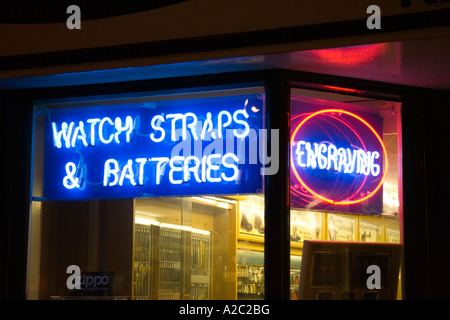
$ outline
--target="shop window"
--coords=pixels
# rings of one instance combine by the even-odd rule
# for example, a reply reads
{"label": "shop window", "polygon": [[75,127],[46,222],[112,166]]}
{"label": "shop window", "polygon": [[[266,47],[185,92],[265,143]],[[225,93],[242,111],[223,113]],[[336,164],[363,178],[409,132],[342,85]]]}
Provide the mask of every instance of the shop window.
{"label": "shop window", "polygon": [[[370,297],[394,299],[401,298],[401,281],[400,272],[402,233],[401,171],[400,103],[320,91],[292,89],[291,101],[290,180],[290,224],[292,261],[300,259],[300,266],[291,261],[291,299],[364,299]],[[366,280],[373,275],[385,281],[388,274],[391,282],[382,282],[382,287],[374,291]],[[380,273],[373,273],[367,268],[372,265],[380,266]],[[389,262],[377,260],[380,255],[389,256]],[[360,243],[354,253],[355,243]],[[327,251],[329,256],[319,255]],[[369,246],[375,243],[380,246]]]}
{"label": "shop window", "polygon": [[31,226],[29,248],[27,294],[29,299],[123,299],[148,300],[264,299],[264,201],[262,169],[267,163],[264,141],[264,93],[262,88],[245,88],[222,91],[205,91],[193,93],[141,95],[65,102],[57,101],[40,103],[35,106]]}

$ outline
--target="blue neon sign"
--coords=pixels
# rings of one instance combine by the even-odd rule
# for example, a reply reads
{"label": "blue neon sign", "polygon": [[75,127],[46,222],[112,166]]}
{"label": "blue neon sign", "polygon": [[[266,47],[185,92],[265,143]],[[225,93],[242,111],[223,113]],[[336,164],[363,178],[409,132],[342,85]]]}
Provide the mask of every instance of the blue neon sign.
{"label": "blue neon sign", "polygon": [[43,199],[54,200],[82,200],[98,198],[123,198],[215,194],[256,193],[262,189],[261,167],[255,155],[262,153],[260,132],[263,127],[263,100],[256,94],[232,96],[130,103],[70,108],[47,109],[45,132],[45,146]]}

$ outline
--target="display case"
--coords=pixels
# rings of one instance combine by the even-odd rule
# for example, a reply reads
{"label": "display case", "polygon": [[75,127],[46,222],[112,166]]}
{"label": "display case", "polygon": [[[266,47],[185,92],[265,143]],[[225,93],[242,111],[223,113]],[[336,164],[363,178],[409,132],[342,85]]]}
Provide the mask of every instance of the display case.
{"label": "display case", "polygon": [[256,251],[239,249],[237,255],[237,298],[240,300],[260,300],[264,298],[264,253]]}
{"label": "display case", "polygon": [[163,226],[135,224],[134,279],[133,299],[138,300],[158,299],[163,300],[178,300],[182,299],[199,300],[210,300],[211,254],[211,240],[209,232],[204,231],[204,234],[183,230],[178,226]]}
{"label": "display case", "polygon": [[150,240],[152,233],[151,226],[136,224],[135,227],[134,266],[133,283],[133,296],[135,300],[146,300],[150,299],[151,293],[151,277],[152,273],[151,262],[151,251]]}
{"label": "display case", "polygon": [[291,268],[290,269],[290,299],[293,300],[298,300],[299,298],[299,294],[298,290],[300,278],[300,269],[301,265],[302,257],[297,255],[291,255],[290,264]]}
{"label": "display case", "polygon": [[159,255],[160,262],[159,263],[160,272],[159,291],[159,299],[164,300],[179,300],[183,289],[182,276],[182,268],[188,261],[183,261],[182,242],[182,232],[179,230],[168,228],[160,228]]}
{"label": "display case", "polygon": [[[265,254],[263,229],[259,227],[258,216],[263,216],[263,196],[236,196],[232,198],[168,198],[136,201],[135,211],[140,213],[135,219],[134,232],[133,298],[137,300],[151,299],[172,300],[220,300],[224,299],[257,300],[264,299],[264,280],[265,276],[264,259]],[[328,241],[332,239],[343,242],[397,242],[398,220],[393,217],[381,217],[350,215],[298,209],[292,209],[291,216],[290,300],[300,299],[301,269],[305,241],[317,240]],[[243,221],[252,225],[252,230],[244,229]],[[148,219],[141,219],[145,213]],[[386,240],[389,231],[390,241]],[[182,221],[187,224],[176,224]]]}
{"label": "display case", "polygon": [[190,274],[191,278],[190,285],[190,292],[191,300],[210,300],[211,264],[211,238],[209,234],[199,234],[193,233],[191,237],[191,270]]}

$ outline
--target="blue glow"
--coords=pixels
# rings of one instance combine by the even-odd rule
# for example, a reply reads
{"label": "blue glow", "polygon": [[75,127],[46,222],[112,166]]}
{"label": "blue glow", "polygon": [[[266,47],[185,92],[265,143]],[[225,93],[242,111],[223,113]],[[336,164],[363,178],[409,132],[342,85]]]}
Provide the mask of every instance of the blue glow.
{"label": "blue glow", "polygon": [[150,137],[152,141],[157,142],[161,142],[165,137],[165,130],[161,128],[161,122],[165,122],[165,120],[163,116],[161,115],[157,115],[153,117],[151,121],[151,127],[155,130],[159,132],[160,132],[160,135],[157,139],[154,132],[150,133]]}
{"label": "blue glow", "polygon": [[[114,159],[108,159],[105,163],[104,167],[104,171],[103,186],[112,186],[116,185],[119,180],[118,171],[119,173],[119,167],[118,162]],[[109,181],[111,175],[115,176],[113,182]],[[110,168],[112,164],[114,168]]]}
{"label": "blue glow", "polygon": [[79,188],[80,186],[78,177],[75,177],[76,171],[77,170],[76,165],[72,162],[68,162],[65,166],[65,170],[67,174],[63,179],[63,184],[65,188],[70,189]]}
{"label": "blue glow", "polygon": [[380,174],[380,164],[375,163],[375,159],[379,159],[381,154],[377,151],[365,151],[361,149],[337,148],[333,143],[313,143],[314,148],[312,148],[311,143],[302,140],[297,143],[295,152],[298,166],[302,168],[310,168],[314,169],[318,168],[324,170],[347,173],[350,174],[363,174],[367,176],[370,174],[375,177]]}
{"label": "blue glow", "polygon": [[111,133],[108,139],[105,139],[104,135],[104,130],[103,130],[105,122],[108,122],[109,124],[109,125],[113,126],[114,124],[110,118],[109,117],[105,117],[100,121],[99,128],[99,138],[101,142],[105,144],[109,144],[114,138],[114,134]]}
{"label": "blue glow", "polygon": [[[262,112],[252,112],[250,116],[246,111],[247,103],[263,111],[262,101],[256,93],[251,95],[179,100],[157,101],[152,103],[152,108],[146,108],[140,103],[131,103],[89,107],[49,109],[50,114],[45,136],[44,197],[50,199],[132,198],[144,195],[164,196],[183,195],[255,193],[262,189],[262,177],[260,173],[260,164],[250,158],[259,152],[255,149],[260,147],[257,135],[251,134],[263,128]],[[76,168],[81,156],[83,169]],[[249,150],[244,153],[243,146]]]}

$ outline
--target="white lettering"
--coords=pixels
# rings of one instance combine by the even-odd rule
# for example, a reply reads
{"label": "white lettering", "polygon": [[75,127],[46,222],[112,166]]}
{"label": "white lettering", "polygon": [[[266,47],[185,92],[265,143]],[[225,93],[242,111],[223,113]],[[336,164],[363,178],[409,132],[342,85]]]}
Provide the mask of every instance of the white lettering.
{"label": "white lettering", "polygon": [[[192,137],[195,139],[193,140],[198,140],[198,138],[196,130],[197,120],[197,116],[193,113],[189,112],[184,115],[184,116],[182,124],[182,137],[183,141],[187,139],[186,134],[187,127],[190,129]],[[192,121],[188,126],[187,123],[187,118],[190,117],[193,119]]]}
{"label": "white lettering", "polygon": [[372,162],[371,170],[371,174],[374,176],[378,176],[381,170],[380,165],[379,165],[375,163],[375,159],[379,159],[380,155],[379,152],[375,151],[373,153],[372,151],[371,164]]}
{"label": "white lettering", "polygon": [[211,114],[209,111],[206,116],[207,118],[203,125],[203,126],[201,134],[201,140],[205,140],[206,131],[211,132],[213,128],[213,126],[211,118]]}
{"label": "white lettering", "polygon": [[326,144],[322,143],[320,144],[314,143],[315,150],[315,154],[319,168],[320,169],[325,169],[327,166],[328,160],[327,162],[327,157],[322,154],[327,151],[327,147]]}
{"label": "white lettering", "polygon": [[207,157],[206,165],[207,163],[206,179],[210,182],[220,182],[222,178],[218,177],[212,177],[214,176],[210,173],[213,171],[216,171],[220,169],[219,165],[213,164],[213,159],[220,159],[222,155],[218,154],[212,154]]}
{"label": "white lettering", "polygon": [[[232,121],[232,117],[230,113],[227,111],[220,111],[218,115],[218,139],[221,139],[223,136],[223,131],[222,133],[223,128],[224,128],[230,125]],[[223,117],[224,114],[227,118],[227,119],[224,123],[222,118]]]}
{"label": "white lettering", "polygon": [[124,178],[127,178],[130,182],[132,185],[136,185],[135,181],[134,180],[134,175],[132,167],[133,162],[130,158],[127,162],[127,164],[123,167],[121,175],[119,181],[119,186],[122,186],[123,184]]}
{"label": "white lettering", "polygon": [[367,274],[371,274],[368,278],[366,282],[367,288],[371,290],[376,289],[381,289],[381,271],[379,266],[375,265],[370,265],[369,267],[368,265],[366,272]]}
{"label": "white lettering", "polygon": [[[183,163],[184,157],[180,156],[174,156],[176,157],[172,157],[169,162],[170,169],[169,174],[169,181],[173,184],[181,184],[183,180],[181,179],[176,180],[176,179],[173,178],[174,172],[182,172],[183,170],[182,161]],[[175,166],[175,163],[182,164],[179,167]]]}
{"label": "white lettering", "polygon": [[[338,158],[338,165],[336,170],[339,172],[342,172],[347,173],[347,154],[345,149],[344,148],[340,148],[337,150]],[[343,171],[342,169],[343,166]]]}
{"label": "white lettering", "polygon": [[239,159],[234,153],[228,153],[224,155],[218,154],[204,155],[201,159],[195,156],[173,156],[172,158],[160,157],[128,159],[123,168],[116,159],[107,159],[104,165],[103,187],[119,186],[120,187],[125,185],[125,180],[128,180],[127,184],[134,185],[143,185],[146,180],[146,168],[145,164],[149,161],[156,162],[156,173],[154,179],[155,185],[160,185],[164,174],[165,164],[169,165],[168,179],[171,184],[181,184],[192,180],[198,183],[208,182],[213,183],[217,183],[223,181],[234,181],[238,178],[239,172],[238,164]]}
{"label": "white lettering", "polygon": [[[189,156],[185,158],[183,172],[184,170],[184,179],[183,179],[186,183],[190,178],[190,173],[191,171],[194,175],[195,180],[199,183],[203,182],[202,181],[199,175],[199,172],[200,160],[198,157],[194,156]],[[192,162],[190,161],[194,161],[194,165],[195,166],[191,167],[188,165]]]}
{"label": "white lettering", "polygon": [[108,139],[105,139],[103,135],[103,127],[105,123],[106,122],[107,122],[112,126],[114,126],[114,124],[110,118],[109,117],[105,117],[100,121],[99,128],[99,138],[101,142],[105,144],[109,144],[114,138],[114,134],[111,133]]}
{"label": "white lettering", "polygon": [[68,274],[72,274],[67,278],[66,283],[66,285],[69,290],[77,289],[81,289],[81,270],[79,266],[77,265],[69,265],[66,270],[67,275]]}
{"label": "white lettering", "polygon": [[308,165],[304,163],[302,161],[302,156],[303,156],[305,152],[300,150],[302,149],[302,147],[307,143],[304,141],[299,141],[297,144],[296,152],[297,158],[297,163],[299,167],[305,167]]}
{"label": "white lettering", "polygon": [[172,119],[171,126],[171,141],[177,141],[176,134],[176,121],[178,120],[182,120],[184,119],[184,115],[179,113],[177,114],[170,114],[166,115],[167,120],[168,119]]}
{"label": "white lettering", "polygon": [[71,144],[70,143],[70,139],[72,132],[74,124],[72,121],[69,125],[65,122],[64,121],[61,125],[61,129],[62,130],[58,131],[57,124],[54,122],[52,122],[52,126],[53,134],[54,145],[58,148],[62,148],[61,137],[64,139],[66,148],[70,148]]}
{"label": "white lettering", "polygon": [[75,5],[71,5],[67,7],[66,12],[68,14],[72,14],[67,18],[66,22],[66,25],[69,30],[77,29],[81,29],[81,11],[79,6]]}
{"label": "white lettering", "polygon": [[[111,186],[116,185],[119,179],[118,173],[119,171],[119,166],[118,162],[114,159],[109,159],[105,162],[104,169],[104,173],[103,186]],[[111,182],[109,182],[109,179],[112,174],[114,176],[114,180]],[[114,167],[112,169],[111,165],[112,166]]]}
{"label": "white lettering", "polygon": [[95,146],[95,126],[99,121],[100,123],[101,119],[95,118],[93,119],[89,119],[88,118],[87,123],[91,124],[90,131],[90,141],[92,146]]}
{"label": "white lettering", "polygon": [[126,141],[128,144],[131,140],[131,135],[134,129],[134,127],[133,120],[131,116],[127,116],[125,120],[125,124],[126,125],[122,126],[122,120],[118,117],[116,117],[115,121],[115,125],[116,133],[114,134],[114,138],[115,142],[119,144],[120,142],[119,137],[120,133],[125,132],[126,132]]}
{"label": "white lettering", "polygon": [[166,121],[162,115],[157,115],[153,117],[151,121],[151,127],[155,130],[160,132],[160,136],[159,138],[155,138],[155,134],[153,133],[150,134],[150,137],[152,141],[157,142],[161,142],[165,137],[165,131],[164,129],[160,127],[161,123]]}
{"label": "white lettering", "polygon": [[234,154],[232,153],[228,153],[223,156],[222,161],[224,167],[233,169],[233,175],[229,177],[227,177],[223,171],[221,174],[221,176],[223,180],[228,181],[233,181],[237,179],[238,177],[239,171],[237,166],[235,165],[237,164],[228,164],[227,161],[228,158],[232,158],[232,161],[233,159],[235,163],[238,163],[239,161],[238,157]]}
{"label": "white lettering", "polygon": [[138,181],[139,185],[143,185],[144,183],[144,166],[147,161],[147,158],[140,158],[136,159],[136,162],[139,163],[139,170]]}
{"label": "white lettering", "polygon": [[375,5],[369,5],[366,11],[367,14],[371,14],[373,15],[369,16],[366,22],[366,25],[369,30],[377,29],[381,29],[381,11],[379,6]]}
{"label": "white lettering", "polygon": [[316,167],[322,170],[329,170],[351,174],[360,174],[376,176],[380,174],[381,168],[380,164],[376,163],[376,159],[380,158],[379,152],[375,151],[365,151],[360,149],[338,148],[334,145],[330,143],[314,143],[312,148],[311,143],[304,141],[298,141],[295,148],[296,163],[299,167],[316,169]]}
{"label": "white lettering", "polygon": [[[52,127],[54,146],[61,149],[63,141],[66,148],[75,147],[78,139],[80,140],[85,147],[96,145],[97,135],[99,141],[104,144],[108,144],[114,141],[119,144],[121,143],[119,137],[121,133],[125,132],[125,140],[128,144],[130,142],[135,128],[136,121],[130,116],[126,116],[124,123],[120,117],[116,117],[114,123],[108,116],[101,119],[97,118],[88,119],[84,122],[80,120],[75,128],[75,122],[70,122],[70,125],[66,122],[61,122],[61,128],[59,131],[57,123],[52,122]],[[89,131],[88,135],[86,131],[87,127]],[[108,124],[110,128],[105,125]]]}
{"label": "white lettering", "polygon": [[165,165],[168,161],[169,163],[169,158],[165,157],[155,157],[148,160],[153,161],[158,161],[156,168],[156,177],[155,181],[156,185],[159,185],[161,180],[161,175],[164,175],[164,171]]}
{"label": "white lettering", "polygon": [[[233,134],[235,138],[242,139],[248,136],[250,132],[250,128],[247,120],[249,117],[245,109],[239,109],[232,114],[226,110],[222,110],[214,118],[211,112],[206,112],[206,119],[202,122],[198,120],[198,116],[192,112],[182,113],[162,114],[156,115],[151,118],[150,125],[152,132],[148,134],[149,138],[156,143],[162,142],[166,137],[166,130],[170,130],[170,141],[178,141],[180,136],[182,141],[189,140],[188,132],[195,141],[200,140],[204,141],[210,138],[217,140],[222,140],[224,136],[224,131],[234,123],[235,128],[230,130]],[[114,141],[116,144],[126,143],[130,143],[139,124],[138,117],[133,117],[129,115],[123,118],[117,117],[113,119],[109,117],[87,119],[83,121],[78,121],[77,125],[73,122],[62,122],[59,129],[57,122],[52,122],[53,143],[56,148],[61,148],[63,144],[68,148],[74,148],[79,139],[84,147],[95,146],[99,142],[106,145]],[[166,121],[170,127],[163,128]]]}
{"label": "white lettering", "polygon": [[79,182],[80,178],[76,177],[77,169],[76,165],[72,162],[68,162],[65,167],[66,173],[67,174],[63,179],[63,186],[68,189],[72,189],[81,187],[80,186]]}
{"label": "white lettering", "polygon": [[[279,129],[270,129],[270,139],[271,140],[267,141],[267,129],[259,129],[259,158],[261,163],[265,165],[270,164],[270,167],[263,167],[260,171],[261,175],[273,175],[277,173],[279,169]],[[270,156],[268,155],[269,147],[270,145]]]}
{"label": "white lettering", "polygon": [[249,117],[249,116],[245,109],[240,109],[242,110],[236,110],[233,115],[233,120],[238,124],[242,124],[245,128],[240,134],[237,129],[234,129],[233,132],[236,138],[243,138],[247,136],[249,132],[249,125],[247,121],[238,119],[238,115],[242,114],[247,120]]}
{"label": "white lettering", "polygon": [[84,123],[81,121],[79,121],[79,124],[75,129],[74,133],[72,137],[72,141],[71,146],[74,147],[75,147],[76,140],[79,139],[82,141],[83,145],[87,147],[88,145],[86,138],[87,136],[84,129]]}
{"label": "white lettering", "polygon": [[337,171],[337,148],[333,144],[329,144],[328,147],[328,161],[327,170],[330,170],[333,162],[333,170],[336,171]]}

